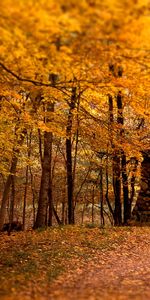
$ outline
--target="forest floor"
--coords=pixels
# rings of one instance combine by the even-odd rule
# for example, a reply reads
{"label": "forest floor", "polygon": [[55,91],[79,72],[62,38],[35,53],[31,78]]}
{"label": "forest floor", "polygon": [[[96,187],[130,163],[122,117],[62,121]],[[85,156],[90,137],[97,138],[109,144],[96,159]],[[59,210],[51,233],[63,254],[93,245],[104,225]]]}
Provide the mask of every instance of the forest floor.
{"label": "forest floor", "polygon": [[95,228],[74,226],[63,227],[48,229],[44,231],[33,231],[21,233],[13,233],[10,237],[5,234],[0,234],[0,299],[7,300],[28,300],[33,299],[38,300],[97,300],[101,299],[108,300],[112,300],[139,299],[146,300],[150,299],[150,227]]}

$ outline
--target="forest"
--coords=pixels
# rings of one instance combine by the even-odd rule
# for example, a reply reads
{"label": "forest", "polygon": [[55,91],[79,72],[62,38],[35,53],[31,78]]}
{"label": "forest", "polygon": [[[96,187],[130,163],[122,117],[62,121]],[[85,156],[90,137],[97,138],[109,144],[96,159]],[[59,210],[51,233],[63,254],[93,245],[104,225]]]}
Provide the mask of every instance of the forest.
{"label": "forest", "polygon": [[[94,234],[99,234],[99,229],[108,236],[109,244],[113,238],[120,241],[126,234],[141,235],[141,230],[148,241],[150,218],[150,99],[149,95],[150,77],[150,7],[149,0],[107,0],[103,1],[95,0],[48,0],[1,0],[0,7],[0,233],[4,248],[10,243],[10,250],[21,238],[25,244],[31,234],[35,243],[40,243],[38,233],[42,232],[46,242],[50,238],[55,247],[62,238],[67,246],[73,234],[80,252],[82,245],[82,235],[89,233],[89,245],[93,243],[95,252],[97,242],[94,238]],[[60,247],[61,253],[65,253],[65,249]],[[68,298],[61,295],[60,300]],[[68,252],[72,253],[72,248],[68,248]],[[24,260],[28,259],[24,253]],[[110,299],[123,299],[110,297]],[[88,255],[85,250],[84,256]]]}
{"label": "forest", "polygon": [[[107,1],[103,4],[95,1],[68,2],[40,1],[36,4],[31,1],[8,1],[4,0],[1,5],[0,82],[1,86],[0,147],[1,151],[0,174],[1,195],[0,230],[5,223],[21,222],[24,229],[30,227],[38,228],[55,224],[71,224],[84,222],[84,214],[91,214],[89,222],[94,222],[94,214],[98,215],[95,220],[102,225],[109,223],[117,225],[126,224],[130,221],[132,212],[137,196],[141,171],[142,152],[149,158],[150,129],[149,124],[149,70],[150,66],[149,55],[149,6],[141,1],[132,1],[126,5],[128,1]],[[136,207],[135,214],[137,219],[149,219],[146,213],[150,208],[149,204],[148,193],[145,193],[146,203],[140,205],[140,209]],[[149,171],[146,176],[148,181]]]}

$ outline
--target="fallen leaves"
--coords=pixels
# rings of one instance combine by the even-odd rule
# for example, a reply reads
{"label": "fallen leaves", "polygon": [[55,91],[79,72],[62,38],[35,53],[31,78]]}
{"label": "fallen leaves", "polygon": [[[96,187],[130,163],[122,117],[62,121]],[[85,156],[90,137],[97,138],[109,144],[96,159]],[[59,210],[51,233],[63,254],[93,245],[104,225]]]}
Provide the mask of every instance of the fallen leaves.
{"label": "fallen leaves", "polygon": [[[18,300],[25,299],[49,299],[50,296],[53,300],[82,299],[130,299],[130,294],[139,297],[136,292],[143,293],[143,287],[144,289],[145,300],[149,292],[148,287],[149,270],[150,258],[149,254],[150,228],[143,227],[141,228],[132,227],[100,229],[96,228],[89,229],[85,227],[73,226],[67,226],[48,229],[44,231],[33,231],[15,234],[9,237],[4,234],[0,236],[0,246],[1,250],[0,254],[1,296],[2,299],[14,300],[16,296]],[[134,298],[138,300],[144,298]],[[125,298],[126,294],[129,298]]]}

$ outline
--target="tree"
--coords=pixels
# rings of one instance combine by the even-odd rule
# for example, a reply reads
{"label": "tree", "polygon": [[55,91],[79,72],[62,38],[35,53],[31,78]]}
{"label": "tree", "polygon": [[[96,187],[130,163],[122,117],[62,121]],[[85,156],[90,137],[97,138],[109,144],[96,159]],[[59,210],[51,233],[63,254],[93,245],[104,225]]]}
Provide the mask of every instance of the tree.
{"label": "tree", "polygon": [[150,196],[149,198],[150,190],[150,150],[146,150],[148,151],[143,151],[143,160],[141,166],[141,180],[140,187],[141,187],[136,204],[133,210],[133,215],[136,220],[140,222],[150,222]]}
{"label": "tree", "polygon": [[[0,147],[2,151],[0,167],[4,183],[7,182],[6,175],[9,179],[8,184],[10,188],[11,169],[13,162],[13,140],[14,134],[10,128],[15,128],[17,111],[22,112],[23,122],[19,123],[18,137],[24,129],[32,129],[35,148],[31,154],[32,173],[39,171],[37,185],[40,183],[39,200],[35,227],[44,226],[47,222],[47,214],[49,209],[48,225],[52,225],[52,211],[59,220],[59,209],[57,204],[63,202],[63,194],[66,202],[65,189],[60,187],[57,178],[63,169],[63,182],[67,182],[68,194],[67,206],[69,223],[74,223],[74,211],[75,207],[73,196],[78,195],[78,201],[81,195],[78,191],[86,192],[85,187],[93,174],[98,159],[95,153],[104,152],[109,156],[107,170],[107,189],[109,181],[114,181],[115,201],[115,210],[111,209],[114,203],[110,203],[108,192],[106,197],[111,213],[115,219],[115,224],[119,226],[122,222],[122,194],[121,177],[123,185],[124,205],[124,222],[126,223],[130,217],[131,209],[131,202],[129,198],[128,167],[127,162],[131,157],[139,155],[140,151],[148,148],[149,138],[149,76],[148,71],[150,66],[147,54],[149,50],[150,43],[148,31],[150,27],[149,8],[148,1],[130,1],[106,0],[104,4],[97,1],[83,1],[77,2],[72,0],[67,3],[63,0],[53,1],[39,0],[36,4],[35,1],[2,0],[1,6],[0,35],[0,65],[1,71],[0,78],[1,96],[0,94],[1,108],[0,124],[1,134]],[[56,172],[53,177],[53,198],[52,191],[52,141],[62,138],[62,142],[56,164]],[[38,130],[41,134],[42,142],[42,162],[40,170],[40,160],[39,154],[35,153],[38,148]],[[21,156],[23,161],[26,157],[23,149],[25,145],[23,140],[17,148],[18,153],[15,157]],[[75,151],[74,142],[77,126],[79,127],[77,142],[79,151]],[[145,119],[143,129],[137,130],[136,121]],[[9,138],[8,148],[2,141],[6,131]],[[77,113],[78,86],[82,92],[80,96],[80,105]],[[22,106],[21,93],[29,95]],[[74,120],[77,114],[80,119],[80,127]],[[96,199],[97,187],[95,182],[94,193],[94,202]],[[9,189],[5,188],[3,196],[7,198]],[[60,74],[57,83],[53,80],[56,74]],[[32,97],[32,93],[39,93],[39,97]],[[17,167],[17,160],[13,173],[18,172]],[[7,201],[2,201],[2,205],[6,207]],[[62,199],[57,196],[59,190]],[[108,93],[110,96],[108,109]],[[55,103],[55,111],[53,111],[53,103]],[[3,116],[7,115],[5,123]],[[76,157],[74,166],[73,164],[74,156]],[[110,170],[113,164],[113,174]],[[64,171],[66,162],[66,174]],[[90,170],[93,164],[93,171]],[[113,101],[115,96],[117,101]],[[110,115],[108,119],[108,110]]]}

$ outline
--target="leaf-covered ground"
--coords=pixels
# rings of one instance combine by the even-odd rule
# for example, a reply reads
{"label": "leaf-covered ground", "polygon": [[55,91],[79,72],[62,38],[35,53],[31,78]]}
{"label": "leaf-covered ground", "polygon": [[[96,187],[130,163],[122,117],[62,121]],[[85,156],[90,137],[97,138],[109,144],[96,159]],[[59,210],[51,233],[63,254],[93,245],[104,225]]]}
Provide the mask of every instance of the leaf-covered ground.
{"label": "leaf-covered ground", "polygon": [[44,231],[35,231],[13,234],[9,237],[5,234],[0,235],[0,299],[9,300],[47,299],[52,300],[68,300],[85,299],[89,300],[108,299],[141,299],[146,300],[150,299],[150,227],[132,227],[101,229],[97,228],[77,227],[66,226],[66,227],[55,228]]}

